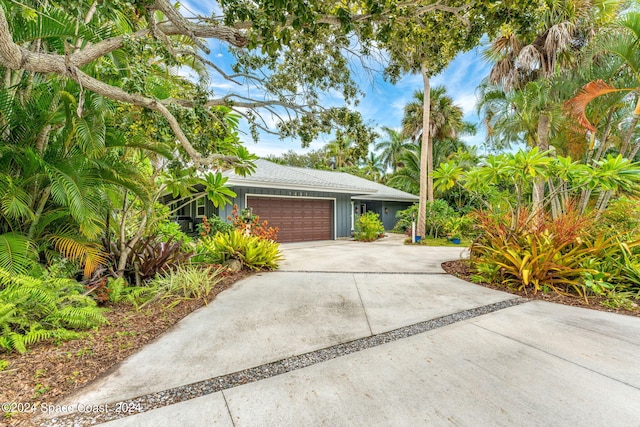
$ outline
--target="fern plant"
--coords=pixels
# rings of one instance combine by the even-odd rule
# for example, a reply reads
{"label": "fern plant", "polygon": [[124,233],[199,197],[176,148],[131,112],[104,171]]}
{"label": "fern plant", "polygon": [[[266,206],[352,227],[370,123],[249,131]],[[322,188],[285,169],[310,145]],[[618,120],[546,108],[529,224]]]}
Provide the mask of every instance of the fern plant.
{"label": "fern plant", "polygon": [[29,346],[41,341],[52,338],[64,340],[78,337],[78,330],[87,329],[107,322],[96,302],[89,297],[83,295],[84,287],[74,280],[59,278],[50,278],[44,279],[23,275],[15,275],[0,267],[0,350],[24,353]]}

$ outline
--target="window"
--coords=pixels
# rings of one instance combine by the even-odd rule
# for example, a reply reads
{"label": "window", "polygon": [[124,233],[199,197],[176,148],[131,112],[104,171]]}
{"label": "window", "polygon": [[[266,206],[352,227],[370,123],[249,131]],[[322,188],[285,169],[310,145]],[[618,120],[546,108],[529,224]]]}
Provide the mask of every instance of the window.
{"label": "window", "polygon": [[200,217],[205,216],[205,210],[206,198],[202,197],[196,200],[196,216]]}

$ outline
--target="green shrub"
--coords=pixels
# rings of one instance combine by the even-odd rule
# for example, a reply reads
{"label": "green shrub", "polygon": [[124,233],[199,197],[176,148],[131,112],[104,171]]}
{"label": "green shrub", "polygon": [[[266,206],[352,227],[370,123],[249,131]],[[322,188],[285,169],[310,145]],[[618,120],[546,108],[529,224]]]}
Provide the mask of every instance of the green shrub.
{"label": "green shrub", "polygon": [[231,232],[234,228],[233,224],[224,220],[221,217],[214,215],[209,218],[205,217],[202,218],[202,223],[197,224],[196,227],[198,232],[201,237],[211,236],[215,235],[219,233],[226,233]]}
{"label": "green shrub", "polygon": [[596,235],[605,235],[609,237],[615,236],[623,240],[634,240],[640,237],[640,205],[637,200],[633,200],[623,197],[610,201],[607,208],[597,222],[592,225],[592,233]]}
{"label": "green shrub", "polygon": [[355,225],[355,232],[354,236],[355,240],[368,242],[373,241],[379,238],[381,234],[384,234],[384,227],[382,222],[381,222],[377,213],[370,211],[356,217]]}
{"label": "green shrub", "polygon": [[250,269],[257,270],[264,269],[273,270],[278,267],[278,263],[282,258],[279,248],[279,244],[271,240],[265,239],[255,236],[247,235],[237,229],[227,233],[219,233],[214,236],[206,237],[200,240],[197,249],[197,255],[193,261],[203,262],[209,264],[223,264],[232,259],[240,261],[243,265]]}
{"label": "green shrub", "polygon": [[[432,237],[437,238],[445,234],[447,223],[453,219],[460,218],[460,215],[443,200],[439,199],[431,203],[426,203],[426,212],[425,237]],[[411,229],[412,222],[417,220],[418,214],[418,205],[415,204],[405,210],[397,211],[396,217],[398,221],[393,231],[400,232],[405,232]]]}
{"label": "green shrub", "polygon": [[29,276],[12,274],[0,268],[0,349],[7,352],[14,351],[24,353],[29,345],[51,338],[60,339],[70,339],[78,337],[76,330],[86,329],[108,322],[93,299],[83,295],[84,287],[74,280],[63,278],[49,278],[45,280]]}
{"label": "green shrub", "polygon": [[471,238],[475,237],[475,233],[474,228],[475,221],[473,215],[468,214],[460,216],[454,216],[447,218],[444,222],[444,229],[448,236],[462,238],[460,237]]}
{"label": "green shrub", "polygon": [[155,231],[158,240],[162,242],[176,241],[180,241],[186,244],[191,243],[192,239],[186,234],[182,231],[181,226],[177,223],[173,221],[168,220],[164,220],[157,225]]}

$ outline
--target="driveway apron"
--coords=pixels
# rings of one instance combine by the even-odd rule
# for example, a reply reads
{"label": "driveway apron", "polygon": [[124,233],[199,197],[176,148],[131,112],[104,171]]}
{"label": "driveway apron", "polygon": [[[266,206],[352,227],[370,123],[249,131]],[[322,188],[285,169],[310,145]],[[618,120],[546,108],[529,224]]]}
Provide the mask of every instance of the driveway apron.
{"label": "driveway apron", "polygon": [[102,422],[110,426],[182,426],[423,425],[597,425],[640,426],[640,370],[636,361],[640,352],[640,319],[631,317],[523,299],[465,282],[443,273],[441,262],[466,256],[462,248],[412,246],[402,245],[402,236],[392,236],[373,243],[342,241],[283,244],[285,259],[277,272],[256,274],[234,285],[209,304],[180,321],[174,328],[62,403],[72,408],[103,407],[106,411],[54,415],[42,420],[43,425],[87,425]]}

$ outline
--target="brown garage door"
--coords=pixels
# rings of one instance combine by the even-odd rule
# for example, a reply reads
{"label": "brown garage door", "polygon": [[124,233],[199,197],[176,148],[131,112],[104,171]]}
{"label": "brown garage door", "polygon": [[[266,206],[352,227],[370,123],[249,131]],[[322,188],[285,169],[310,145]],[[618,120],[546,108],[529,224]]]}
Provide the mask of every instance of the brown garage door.
{"label": "brown garage door", "polygon": [[261,220],[267,220],[270,226],[279,227],[278,242],[290,242],[320,240],[332,240],[333,208],[333,200],[263,197],[247,196],[247,205],[252,208],[254,214],[259,216]]}

